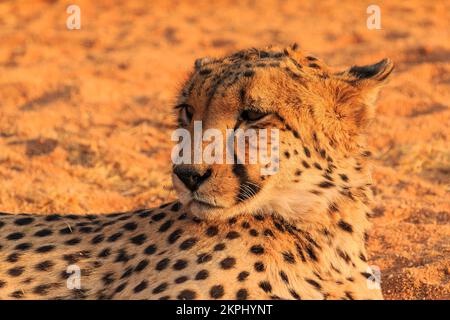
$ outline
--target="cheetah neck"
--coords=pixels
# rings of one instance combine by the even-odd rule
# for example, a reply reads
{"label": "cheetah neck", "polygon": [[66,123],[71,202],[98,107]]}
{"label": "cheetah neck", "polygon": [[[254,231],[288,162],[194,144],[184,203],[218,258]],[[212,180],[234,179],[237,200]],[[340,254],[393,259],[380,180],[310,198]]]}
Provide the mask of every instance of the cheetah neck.
{"label": "cheetah neck", "polygon": [[[286,243],[296,243],[296,247],[303,260],[307,264],[311,279],[322,284],[322,289],[331,282],[338,284],[342,290],[334,288],[332,294],[322,292],[323,296],[318,295],[319,298],[340,298],[347,295],[351,298],[376,299],[382,299],[380,290],[369,290],[367,286],[367,278],[374,278],[367,262],[367,254],[365,246],[370,226],[366,213],[368,209],[364,201],[355,194],[353,199],[343,199],[330,205],[326,210],[318,211],[312,211],[310,215],[316,215],[312,219],[308,217],[283,224],[288,234],[277,240]],[[292,277],[305,278],[305,266],[301,264],[292,270]],[[299,290],[304,288],[302,284]],[[281,221],[285,221],[281,216]]]}

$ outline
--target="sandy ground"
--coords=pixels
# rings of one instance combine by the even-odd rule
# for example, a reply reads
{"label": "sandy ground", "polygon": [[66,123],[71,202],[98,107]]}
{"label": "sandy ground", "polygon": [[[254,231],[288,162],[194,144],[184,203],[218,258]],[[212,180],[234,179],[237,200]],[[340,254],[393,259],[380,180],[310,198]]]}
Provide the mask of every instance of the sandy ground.
{"label": "sandy ground", "polygon": [[[381,7],[382,30],[368,30],[366,8],[375,1],[214,1],[215,5],[208,1],[21,1],[0,1],[0,210],[11,212],[109,212],[157,205],[175,197],[170,181],[170,135],[174,122],[171,111],[174,94],[196,57],[221,54],[243,47],[298,42],[304,50],[316,55],[335,67],[374,62],[384,57],[392,58],[398,67],[379,100],[378,117],[373,126],[369,141],[374,157],[375,218],[369,248],[372,264],[381,267],[384,293],[387,299],[450,299],[450,293],[450,39],[450,1],[375,2]],[[76,2],[81,8],[81,30],[66,30],[66,6]]]}

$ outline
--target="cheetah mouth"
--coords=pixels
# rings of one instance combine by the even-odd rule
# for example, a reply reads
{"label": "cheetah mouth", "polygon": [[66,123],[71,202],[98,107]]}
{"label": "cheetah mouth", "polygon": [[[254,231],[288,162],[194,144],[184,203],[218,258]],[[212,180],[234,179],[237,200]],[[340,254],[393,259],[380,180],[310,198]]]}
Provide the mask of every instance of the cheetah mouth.
{"label": "cheetah mouth", "polygon": [[199,198],[195,196],[193,196],[192,199],[192,203],[194,203],[203,207],[206,209],[208,208],[211,209],[223,208],[223,206],[218,205],[209,201],[207,201],[203,199]]}

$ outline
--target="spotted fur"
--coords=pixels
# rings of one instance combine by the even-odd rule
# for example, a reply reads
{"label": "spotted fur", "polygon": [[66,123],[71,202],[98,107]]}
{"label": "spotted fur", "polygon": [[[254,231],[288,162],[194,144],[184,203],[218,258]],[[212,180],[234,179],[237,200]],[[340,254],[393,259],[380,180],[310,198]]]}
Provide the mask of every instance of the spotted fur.
{"label": "spotted fur", "polygon": [[[64,215],[0,214],[0,298],[7,299],[323,299],[382,299],[381,291],[368,288],[374,278],[368,266],[365,241],[369,227],[370,177],[364,141],[364,133],[374,113],[375,96],[381,85],[392,70],[392,62],[385,60],[371,66],[353,68],[336,74],[317,58],[305,55],[294,45],[284,49],[274,48],[244,50],[221,58],[204,58],[196,61],[195,69],[181,90],[176,109],[182,127],[192,130],[192,120],[201,120],[205,128],[276,128],[280,130],[280,172],[270,176],[261,176],[259,165],[242,164],[228,165],[175,165],[173,179],[180,200],[151,209],[103,215]],[[72,280],[73,265],[81,270],[81,287],[69,289],[66,284]],[[254,121],[242,116],[247,111],[263,115]]]}

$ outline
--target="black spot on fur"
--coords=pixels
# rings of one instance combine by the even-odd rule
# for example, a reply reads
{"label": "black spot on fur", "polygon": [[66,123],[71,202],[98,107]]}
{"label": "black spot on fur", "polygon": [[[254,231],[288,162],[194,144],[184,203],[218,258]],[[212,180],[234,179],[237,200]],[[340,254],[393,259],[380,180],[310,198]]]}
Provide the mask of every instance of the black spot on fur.
{"label": "black spot on fur", "polygon": [[6,239],[9,240],[13,241],[22,239],[24,236],[24,234],[19,232],[15,232],[17,233],[12,233],[7,236]]}
{"label": "black spot on fur", "polygon": [[196,295],[197,294],[193,291],[188,289],[184,289],[186,290],[181,291],[177,297],[177,299],[182,300],[190,300],[195,299]]}
{"label": "black spot on fur", "polygon": [[111,250],[109,248],[105,248],[107,249],[103,249],[99,254],[98,257],[104,258],[109,256],[111,254]]}
{"label": "black spot on fur", "polygon": [[45,221],[50,222],[57,221],[61,220],[61,216],[57,214],[51,214],[53,215],[49,215],[45,217]]}
{"label": "black spot on fur", "polygon": [[129,255],[125,249],[120,249],[115,261],[116,262],[121,262],[125,263],[131,260],[134,257],[131,255]]}
{"label": "black spot on fur", "polygon": [[188,263],[186,260],[185,260],[179,259],[181,260],[177,260],[173,266],[173,269],[176,270],[181,270],[187,267]]}
{"label": "black spot on fur", "polygon": [[335,186],[334,183],[333,183],[329,181],[324,181],[318,184],[320,185],[317,185],[321,188],[330,188]]}
{"label": "black spot on fur", "polygon": [[120,280],[121,279],[124,279],[130,277],[133,273],[133,268],[131,267],[129,267],[126,269],[125,270],[121,276]]}
{"label": "black spot on fur", "polygon": [[205,269],[201,270],[196,274],[195,279],[196,280],[204,280],[208,278],[209,274],[210,273],[206,270]]}
{"label": "black spot on fur", "polygon": [[224,259],[220,262],[220,264],[221,268],[225,270],[231,269],[236,263],[236,259],[232,257],[228,257]]}
{"label": "black spot on fur", "polygon": [[102,234],[98,234],[100,235],[95,236],[91,241],[92,244],[96,244],[101,243],[104,239],[104,235]]}
{"label": "black spot on fur", "polygon": [[318,290],[321,290],[322,287],[321,286],[317,281],[311,279],[305,278],[305,281],[314,287]]}
{"label": "black spot on fur", "polygon": [[211,69],[207,68],[205,69],[203,69],[199,71],[199,74],[202,75],[207,75],[211,73],[212,71]]}
{"label": "black spot on fur", "polygon": [[168,258],[163,258],[165,259],[160,260],[157,264],[155,269],[159,271],[166,269],[170,261]]}
{"label": "black spot on fur", "polygon": [[54,263],[53,262],[49,260],[46,260],[39,263],[35,266],[35,269],[39,271],[49,271],[54,265]]}
{"label": "black spot on fur", "polygon": [[319,163],[316,162],[313,164],[315,168],[319,170],[323,170],[323,169]]}
{"label": "black spot on fur", "polygon": [[256,73],[252,70],[246,70],[243,75],[246,77],[251,77]]}
{"label": "black spot on fur", "polygon": [[343,220],[340,220],[338,223],[339,228],[340,228],[345,231],[351,233],[353,232],[353,228],[352,225],[351,225]]}
{"label": "black spot on fur", "polygon": [[264,272],[265,270],[265,265],[263,264],[264,263],[259,261],[255,263],[254,266],[255,270],[258,272]]}
{"label": "black spot on fur", "polygon": [[271,284],[267,281],[262,281],[259,283],[259,287],[265,292],[268,293],[272,292],[272,288]]}
{"label": "black spot on fur", "polygon": [[301,298],[299,294],[294,290],[293,289],[289,289],[289,291],[292,297],[297,300],[301,300]]}
{"label": "black spot on fur", "polygon": [[86,226],[85,227],[81,227],[79,230],[80,233],[85,233],[85,234],[93,232],[92,231],[92,227]]}
{"label": "black spot on fur", "polygon": [[254,220],[260,221],[264,221],[265,219],[264,215],[260,214],[256,214],[252,216],[256,219]]}
{"label": "black spot on fur", "polygon": [[154,244],[152,244],[148,246],[144,251],[145,254],[147,255],[151,255],[155,253],[156,251],[156,245]]}
{"label": "black spot on fur", "polygon": [[18,244],[14,249],[16,250],[25,251],[31,248],[32,246],[32,244],[30,243],[20,243],[22,244]]}
{"label": "black spot on fur", "polygon": [[237,278],[239,282],[240,281],[241,282],[247,279],[250,274],[248,273],[250,272],[245,271],[241,271],[243,272],[240,272]]}
{"label": "black spot on fur", "polygon": [[345,293],[346,297],[350,300],[354,300],[354,298],[352,294],[351,293],[351,292],[346,291]]}
{"label": "black spot on fur", "polygon": [[9,269],[7,273],[11,276],[13,277],[17,277],[21,275],[24,272],[25,268],[21,266],[17,267],[16,267]]}
{"label": "black spot on fur", "polygon": [[288,277],[284,271],[280,271],[279,274],[281,278],[285,283],[289,284],[289,280]]}
{"label": "black spot on fur", "polygon": [[287,252],[287,251],[282,253],[284,261],[286,261],[288,263],[293,264],[295,263],[295,259],[293,254],[291,252]]}
{"label": "black spot on fur", "polygon": [[52,234],[53,234],[52,230],[48,229],[43,229],[39,231],[38,231],[33,235],[36,237],[46,237]]}
{"label": "black spot on fur", "polygon": [[120,284],[115,290],[115,293],[118,293],[123,291],[127,285],[126,281],[125,283]]}
{"label": "black spot on fur", "polygon": [[224,294],[224,289],[222,285],[216,285],[212,287],[211,286],[210,293],[211,298],[216,299],[217,299],[221,298]]}
{"label": "black spot on fur", "polygon": [[173,220],[167,220],[167,221],[163,223],[160,227],[158,231],[162,233],[163,232],[167,231],[173,224]]}
{"label": "black spot on fur", "polygon": [[143,270],[148,266],[149,262],[149,261],[145,259],[141,261],[140,261],[136,267],[135,266],[135,271],[139,272]]}
{"label": "black spot on fur", "polygon": [[144,280],[133,289],[134,293],[138,293],[144,290],[148,287],[148,282],[145,280]]}
{"label": "black spot on fur", "polygon": [[240,234],[238,232],[234,231],[230,231],[226,236],[226,238],[232,240],[240,237]]}
{"label": "black spot on fur", "polygon": [[310,246],[307,246],[306,249],[306,251],[309,257],[314,261],[318,261],[317,256],[314,249]]}
{"label": "black spot on fur", "polygon": [[161,212],[157,214],[153,216],[152,215],[152,220],[155,221],[159,221],[166,217],[166,213],[162,212]]}
{"label": "black spot on fur", "polygon": [[20,290],[18,290],[13,292],[12,292],[10,296],[11,297],[16,299],[20,299],[24,297],[24,292]]}
{"label": "black spot on fur", "polygon": [[207,236],[212,237],[218,234],[218,228],[215,226],[211,226],[207,228],[206,233]]}
{"label": "black spot on fur", "polygon": [[224,250],[226,246],[225,245],[224,243],[220,243],[214,246],[214,251],[220,251]]}
{"label": "black spot on fur", "polygon": [[189,238],[181,243],[179,247],[182,250],[187,250],[191,248],[197,243],[198,239],[196,238]]}
{"label": "black spot on fur", "polygon": [[20,254],[18,253],[13,253],[9,255],[6,260],[7,262],[14,263],[18,261],[20,257]]}
{"label": "black spot on fur", "polygon": [[123,225],[123,229],[130,231],[133,231],[137,229],[137,224],[133,222],[128,222],[130,223],[125,223],[127,224]]}
{"label": "black spot on fur", "polygon": [[80,243],[81,241],[81,239],[79,238],[72,238],[74,239],[70,239],[66,241],[65,242],[66,245],[75,245]]}
{"label": "black spot on fur", "polygon": [[304,147],[304,152],[307,157],[310,158],[311,156],[310,150],[306,147]]}
{"label": "black spot on fur", "polygon": [[181,207],[181,203],[179,202],[175,202],[177,203],[174,203],[170,209],[170,210],[175,212],[179,211]]}
{"label": "black spot on fur", "polygon": [[252,254],[260,255],[264,253],[264,248],[260,245],[255,245],[250,248],[250,252],[254,253]]}
{"label": "black spot on fur", "polygon": [[180,229],[176,229],[175,231],[170,234],[167,240],[169,244],[173,244],[180,238],[183,231]]}
{"label": "black spot on fur", "polygon": [[19,226],[22,226],[31,224],[34,220],[35,219],[30,217],[26,217],[24,218],[20,218],[15,220],[14,223],[15,224]]}
{"label": "black spot on fur", "polygon": [[38,295],[44,296],[48,294],[52,286],[49,284],[42,284],[37,286],[33,289],[33,293],[37,294]]}
{"label": "black spot on fur", "polygon": [[197,262],[198,264],[202,264],[208,262],[212,260],[212,256],[210,254],[204,253],[200,253],[202,254],[199,254],[197,258]]}
{"label": "black spot on fur", "polygon": [[103,275],[102,280],[103,284],[105,285],[109,285],[114,282],[114,273],[110,273],[112,272],[108,273],[107,273]]}
{"label": "black spot on fur", "polygon": [[359,257],[363,262],[367,262],[367,258],[365,257],[363,253],[360,253]]}
{"label": "black spot on fur", "polygon": [[71,228],[70,227],[66,227],[60,230],[59,231],[60,234],[62,235],[71,234],[72,232]]}
{"label": "black spot on fur", "polygon": [[110,236],[107,240],[109,242],[114,242],[120,238],[122,237],[123,233],[119,232],[116,233]]}
{"label": "black spot on fur", "polygon": [[248,291],[245,289],[241,289],[237,291],[236,295],[236,299],[239,300],[246,300],[248,297]]}
{"label": "black spot on fur", "polygon": [[46,253],[51,251],[54,250],[55,246],[53,245],[46,245],[42,246],[36,249],[36,252],[39,253]]}
{"label": "black spot on fur", "polygon": [[161,293],[167,289],[168,285],[166,282],[163,283],[154,288],[152,292],[153,294],[157,294]]}
{"label": "black spot on fur", "polygon": [[190,279],[186,276],[181,276],[177,278],[176,277],[175,282],[176,284],[180,284],[185,282]]}

